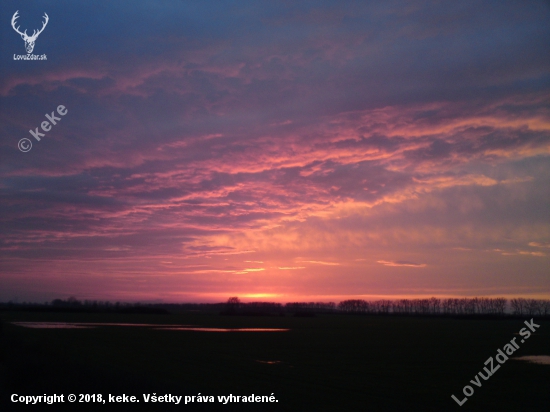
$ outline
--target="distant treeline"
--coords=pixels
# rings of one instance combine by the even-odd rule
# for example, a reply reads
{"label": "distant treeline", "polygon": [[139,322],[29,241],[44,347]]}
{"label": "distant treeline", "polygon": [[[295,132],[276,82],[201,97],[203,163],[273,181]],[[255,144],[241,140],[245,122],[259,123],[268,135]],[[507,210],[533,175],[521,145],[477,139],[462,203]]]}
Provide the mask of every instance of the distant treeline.
{"label": "distant treeline", "polygon": [[472,315],[479,314],[502,315],[506,312],[507,302],[506,298],[458,298],[440,299],[434,297],[427,299],[380,300],[369,302],[362,300],[347,300],[339,303],[338,308],[343,311],[348,312],[385,313],[413,314],[428,315],[444,314],[459,315]]}
{"label": "distant treeline", "polygon": [[485,315],[498,316],[507,314],[537,316],[550,316],[550,300],[516,298],[509,301],[504,298],[487,298],[483,297],[467,298],[455,298],[441,299],[433,297],[428,299],[409,299],[368,301],[358,299],[344,300],[337,304],[333,302],[292,302],[284,304],[268,302],[258,302],[244,303],[240,301],[238,297],[233,297],[227,300],[225,314],[245,314],[249,312],[295,313],[336,313],[422,315]]}
{"label": "distant treeline", "polygon": [[56,299],[50,302],[40,303],[32,303],[28,302],[16,303],[12,302],[4,303],[0,303],[0,310],[18,310],[42,312],[92,312],[115,313],[158,314],[164,314],[170,312],[166,309],[153,304],[129,303],[123,303],[119,302],[113,303],[106,301],[94,301],[90,300],[80,301],[73,297],[66,300]]}
{"label": "distant treeline", "polygon": [[410,299],[366,301],[358,299],[344,300],[337,304],[333,302],[291,302],[284,304],[272,302],[254,302],[244,303],[237,297],[230,297],[226,303],[184,303],[180,304],[154,303],[127,303],[90,300],[81,301],[73,297],[66,300],[58,299],[41,304],[35,303],[0,303],[0,310],[52,311],[71,312],[98,312],[160,314],[194,311],[199,312],[216,312],[228,315],[258,315],[263,316],[292,314],[298,316],[308,316],[325,313],[353,314],[402,315],[431,316],[439,315],[446,316],[502,316],[506,315],[550,317],[550,300],[516,298],[514,299],[477,297],[473,298],[453,298],[441,299],[433,297],[428,299]]}
{"label": "distant treeline", "polygon": [[441,299],[433,297],[428,299],[409,299],[369,301],[361,300],[346,300],[339,303],[337,307],[339,311],[361,313],[389,314],[432,315],[503,315],[509,313],[513,315],[550,316],[550,300],[516,298],[509,301],[504,298],[487,298],[483,297],[465,298],[453,298]]}

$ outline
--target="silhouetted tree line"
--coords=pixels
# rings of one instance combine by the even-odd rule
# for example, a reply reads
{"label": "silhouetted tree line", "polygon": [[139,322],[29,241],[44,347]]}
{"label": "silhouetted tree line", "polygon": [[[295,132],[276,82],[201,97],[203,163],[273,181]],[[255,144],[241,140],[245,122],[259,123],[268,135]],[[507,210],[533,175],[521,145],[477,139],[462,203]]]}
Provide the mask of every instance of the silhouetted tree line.
{"label": "silhouetted tree line", "polygon": [[334,312],[336,309],[336,304],[333,302],[291,302],[285,304],[285,308],[287,312],[304,312],[323,313]]}
{"label": "silhouetted tree line", "polygon": [[125,313],[161,314],[170,313],[203,312],[218,313],[226,309],[226,303],[137,303],[113,302],[97,300],[79,300],[73,297],[68,299],[55,299],[50,302],[39,303],[25,302],[14,302],[0,303],[0,311],[21,311],[44,312],[75,312]]}
{"label": "silhouetted tree line", "polygon": [[[330,313],[373,314],[418,315],[485,316],[502,316],[506,314],[538,316],[550,316],[550,300],[523,299],[523,298],[508,300],[502,297],[492,298],[481,297],[467,298],[453,298],[441,299],[433,297],[428,299],[409,299],[368,301],[359,299],[344,300],[337,305],[333,302],[291,302],[284,305],[284,312],[298,314]],[[262,313],[267,314],[280,313],[283,308],[281,304],[269,302],[260,302],[244,303],[237,297],[232,297],[227,301],[225,313],[236,314]]]}
{"label": "silhouetted tree line", "polygon": [[458,298],[440,299],[433,297],[428,299],[411,299],[367,301],[363,300],[346,300],[339,303],[338,308],[341,312],[362,313],[385,314],[430,315],[504,315],[506,311],[507,301],[505,298]]}
{"label": "silhouetted tree line", "polygon": [[82,301],[78,300],[74,297],[71,297],[66,300],[59,299],[55,299],[50,302],[45,302],[44,304],[30,303],[25,302],[21,303],[17,303],[9,302],[0,304],[0,310],[17,310],[47,312],[106,312],[123,313],[146,314],[164,314],[169,312],[165,308],[161,308],[154,304],[130,303],[123,303],[119,302],[113,303],[107,301],[87,300]]}
{"label": "silhouetted tree line", "polygon": [[517,298],[513,299],[476,297],[472,298],[453,298],[441,299],[433,297],[428,299],[408,299],[367,301],[359,299],[344,300],[337,304],[333,302],[291,302],[284,304],[273,302],[254,302],[244,303],[237,297],[230,297],[226,303],[186,303],[178,304],[156,303],[128,303],[91,300],[81,301],[73,297],[66,299],[57,299],[43,303],[0,303],[0,310],[14,310],[60,312],[87,312],[159,314],[185,312],[214,312],[231,315],[270,316],[281,316],[287,314],[298,316],[313,316],[318,313],[415,315],[472,316],[501,316],[505,315],[550,317],[550,300]]}
{"label": "silhouetted tree line", "polygon": [[286,313],[291,313],[300,315],[305,314],[326,313],[336,311],[336,304],[333,302],[291,302],[284,305],[280,303],[270,302],[254,302],[244,303],[237,297],[230,297],[226,303],[226,307],[222,314],[235,315],[283,315]]}
{"label": "silhouetted tree line", "polygon": [[284,308],[282,304],[273,302],[254,302],[244,303],[237,297],[230,297],[227,302],[225,309],[221,314],[230,315],[244,315],[253,316],[276,315],[284,315]]}
{"label": "silhouetted tree line", "polygon": [[550,300],[544,300],[517,298],[510,301],[513,314],[518,315],[541,316],[550,316]]}

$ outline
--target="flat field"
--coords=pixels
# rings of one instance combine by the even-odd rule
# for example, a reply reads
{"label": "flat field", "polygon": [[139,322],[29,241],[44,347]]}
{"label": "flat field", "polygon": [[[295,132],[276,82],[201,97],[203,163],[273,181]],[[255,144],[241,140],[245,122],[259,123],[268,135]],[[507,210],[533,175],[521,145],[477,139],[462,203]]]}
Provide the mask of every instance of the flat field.
{"label": "flat field", "polygon": [[[222,316],[216,313],[198,312],[161,315],[140,315],[59,313],[1,312],[0,382],[1,410],[62,410],[58,405],[22,405],[9,402],[10,395],[72,394],[135,395],[141,400],[139,404],[74,404],[72,410],[147,410],[156,411],[179,410],[377,411],[550,411],[550,366],[508,359],[480,388],[469,382],[485,367],[484,362],[513,338],[522,339],[517,333],[525,326],[522,319],[493,320],[383,316],[319,315],[313,318]],[[99,326],[88,329],[32,329],[11,324],[22,321],[49,322],[166,324],[216,328],[286,328],[287,332],[214,332],[163,330],[153,327]],[[550,321],[534,321],[541,326],[512,356],[550,355]],[[215,396],[216,403],[179,405],[143,403],[143,394]],[[216,396],[230,394],[242,396],[275,394],[278,403],[220,404]],[[462,387],[471,385],[476,392],[460,408],[450,395],[463,399]]]}

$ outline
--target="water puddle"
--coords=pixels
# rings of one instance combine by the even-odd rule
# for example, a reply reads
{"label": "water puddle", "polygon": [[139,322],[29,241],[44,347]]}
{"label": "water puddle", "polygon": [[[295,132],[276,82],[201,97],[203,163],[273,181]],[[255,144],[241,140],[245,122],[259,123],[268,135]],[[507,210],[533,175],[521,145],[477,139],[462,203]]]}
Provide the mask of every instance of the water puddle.
{"label": "water puddle", "polygon": [[190,331],[213,332],[284,332],[290,329],[284,329],[262,328],[237,328],[233,329],[223,328],[208,328],[194,327],[190,328],[184,327],[171,327],[167,328],[156,328],[162,330],[167,330]]}
{"label": "water puddle", "polygon": [[30,328],[49,329],[71,329],[94,328],[100,326],[108,326],[131,327],[177,327],[194,326],[192,325],[177,325],[155,324],[144,324],[122,323],[84,323],[62,322],[12,322],[12,324],[19,326]]}
{"label": "water puddle", "polygon": [[90,326],[79,324],[75,324],[63,322],[12,322],[12,324],[28,328],[47,329],[88,329],[96,327],[94,326]]}
{"label": "water puddle", "polygon": [[550,356],[546,355],[540,355],[536,356],[525,356],[513,358],[511,359],[527,361],[528,362],[537,364],[550,365]]}
{"label": "water puddle", "polygon": [[28,328],[49,329],[85,329],[94,328],[102,326],[133,327],[143,327],[152,328],[156,330],[167,330],[190,331],[213,332],[282,332],[290,330],[288,329],[260,328],[233,328],[235,329],[223,328],[195,327],[195,325],[153,324],[115,323],[84,323],[62,322],[12,322],[12,324]]}
{"label": "water puddle", "polygon": [[111,326],[134,327],[157,327],[155,328],[164,327],[185,327],[189,326],[190,327],[195,326],[193,325],[169,324],[144,324],[122,323],[83,323],[81,325],[107,326]]}

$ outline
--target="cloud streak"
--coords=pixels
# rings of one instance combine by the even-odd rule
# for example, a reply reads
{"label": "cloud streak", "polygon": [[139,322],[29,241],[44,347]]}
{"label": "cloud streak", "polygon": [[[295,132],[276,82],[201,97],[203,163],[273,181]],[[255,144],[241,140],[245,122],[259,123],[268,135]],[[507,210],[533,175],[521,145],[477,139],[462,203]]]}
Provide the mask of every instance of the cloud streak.
{"label": "cloud streak", "polygon": [[380,260],[376,262],[384,265],[392,267],[405,267],[422,268],[427,266],[426,264],[422,264],[406,261],[390,261]]}

